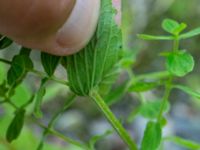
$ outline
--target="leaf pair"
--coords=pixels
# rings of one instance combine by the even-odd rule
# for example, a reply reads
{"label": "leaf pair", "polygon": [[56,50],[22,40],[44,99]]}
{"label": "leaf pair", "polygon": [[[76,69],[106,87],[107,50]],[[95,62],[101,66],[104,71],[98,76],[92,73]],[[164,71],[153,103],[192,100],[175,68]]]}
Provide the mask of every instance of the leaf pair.
{"label": "leaf pair", "polygon": [[180,23],[180,25],[177,21],[170,19],[165,19],[162,23],[162,27],[165,31],[170,33],[176,36],[176,35],[180,35],[178,34],[183,31],[187,26],[185,23]]}

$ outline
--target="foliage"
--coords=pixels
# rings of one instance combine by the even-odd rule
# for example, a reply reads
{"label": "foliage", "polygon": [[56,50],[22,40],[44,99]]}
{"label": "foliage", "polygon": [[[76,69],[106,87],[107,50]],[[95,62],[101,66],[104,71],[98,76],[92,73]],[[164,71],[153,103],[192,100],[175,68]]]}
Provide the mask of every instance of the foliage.
{"label": "foliage", "polygon": [[[200,147],[198,143],[176,137],[164,137],[162,131],[167,123],[165,115],[170,109],[170,104],[169,100],[172,89],[178,89],[193,97],[200,98],[200,94],[185,85],[176,84],[175,79],[186,76],[193,71],[195,63],[192,55],[186,50],[180,50],[179,45],[180,41],[200,34],[200,29],[198,28],[185,33],[182,33],[187,27],[186,23],[180,23],[171,19],[165,19],[162,24],[163,30],[167,32],[167,35],[153,35],[139,34],[138,37],[145,40],[168,40],[173,41],[173,46],[172,50],[160,54],[165,57],[165,70],[161,71],[144,74],[135,74],[131,68],[135,61],[130,53],[126,50],[121,49],[122,42],[121,31],[114,21],[115,11],[112,7],[112,0],[101,0],[101,11],[97,30],[92,39],[86,47],[78,53],[65,57],[59,57],[44,53],[41,53],[41,63],[45,72],[39,71],[35,69],[33,62],[30,56],[31,50],[23,47],[20,49],[19,53],[14,56],[11,61],[0,58],[0,62],[10,65],[6,77],[0,63],[0,98],[0,104],[3,104],[6,111],[5,116],[0,121],[1,127],[7,128],[6,133],[0,130],[0,135],[6,135],[6,141],[0,149],[6,149],[9,142],[16,146],[16,149],[20,149],[21,144],[25,149],[28,135],[32,138],[32,144],[34,148],[38,150],[47,149],[64,149],[50,146],[44,141],[49,133],[56,136],[66,142],[71,144],[68,149],[87,150],[92,150],[96,149],[96,143],[103,138],[113,133],[111,130],[101,135],[97,135],[90,138],[88,142],[79,141],[63,135],[53,128],[56,121],[59,116],[75,102],[77,96],[89,97],[102,112],[121,138],[127,145],[130,150],[137,150],[139,146],[143,150],[157,150],[161,144],[166,141],[172,141],[184,147],[194,149]],[[148,120],[144,133],[141,145],[137,145],[130,134],[112,112],[109,106],[117,102],[127,93],[135,94],[140,104],[126,117],[127,124],[133,122],[137,114]],[[53,81],[65,87],[66,91],[70,90],[65,104],[55,113],[46,126],[42,124],[38,118],[43,117],[41,107],[46,95],[51,95],[52,93],[48,86],[49,81]],[[29,73],[39,76],[41,80],[37,92],[33,93],[24,87],[23,82]],[[43,129],[42,139],[38,139],[28,128],[26,124],[28,118]],[[143,93],[155,90],[160,87],[164,88],[163,96],[155,100],[145,98]],[[67,70],[68,80],[64,79],[59,79],[53,75],[60,63]],[[128,73],[128,79],[111,90],[111,86],[116,82],[119,74],[124,72]],[[12,41],[6,37],[0,36],[0,49],[4,50],[12,44]],[[12,112],[9,112],[7,107],[12,106]],[[22,142],[19,140],[23,138]]]}

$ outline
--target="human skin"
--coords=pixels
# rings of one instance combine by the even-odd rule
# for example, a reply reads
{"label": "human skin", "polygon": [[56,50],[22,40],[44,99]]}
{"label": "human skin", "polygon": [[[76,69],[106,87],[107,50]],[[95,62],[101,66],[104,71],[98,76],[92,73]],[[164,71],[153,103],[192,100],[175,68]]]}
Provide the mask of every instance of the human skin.
{"label": "human skin", "polygon": [[[41,0],[0,0],[0,34],[4,35],[10,38],[19,44],[29,48],[36,49],[49,53],[62,56],[71,54],[75,53],[84,47],[88,42],[92,36],[95,31],[98,20],[100,7],[100,0]],[[116,17],[116,21],[120,24],[120,0],[113,0],[113,6],[115,6],[118,11],[118,15]]]}

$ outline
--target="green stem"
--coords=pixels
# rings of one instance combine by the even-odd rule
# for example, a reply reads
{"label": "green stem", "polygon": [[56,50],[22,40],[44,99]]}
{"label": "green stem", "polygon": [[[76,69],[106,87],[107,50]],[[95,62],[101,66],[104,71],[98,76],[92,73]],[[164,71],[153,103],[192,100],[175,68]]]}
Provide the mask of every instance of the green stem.
{"label": "green stem", "polygon": [[174,41],[173,50],[175,52],[177,52],[179,49],[179,41],[178,36],[177,36]]}
{"label": "green stem", "polygon": [[164,109],[166,105],[169,98],[172,87],[171,88],[172,83],[172,79],[171,77],[167,83],[166,83],[165,87],[165,91],[162,101],[161,105],[157,119],[158,122],[161,122],[162,121],[162,117],[164,112]]}
{"label": "green stem", "polygon": [[161,72],[156,72],[144,74],[136,76],[136,79],[135,77],[134,81],[138,81],[146,79],[159,79],[166,78],[170,76],[170,73],[167,71],[159,71]]}
{"label": "green stem", "polygon": [[104,114],[115,130],[117,131],[119,135],[128,146],[130,149],[131,150],[137,150],[137,146],[136,145],[129,134],[124,128],[119,121],[115,116],[107,105],[101,97],[96,91],[92,91],[90,94],[90,97],[93,99],[100,109]]}
{"label": "green stem", "polygon": [[[48,130],[49,134],[51,134],[61,139],[67,143],[69,143],[78,147],[83,148],[86,146],[80,142],[70,138],[71,137],[67,137],[54,130],[50,129],[44,125],[34,119],[34,121],[37,125],[46,130]],[[87,149],[86,147],[85,149]]]}

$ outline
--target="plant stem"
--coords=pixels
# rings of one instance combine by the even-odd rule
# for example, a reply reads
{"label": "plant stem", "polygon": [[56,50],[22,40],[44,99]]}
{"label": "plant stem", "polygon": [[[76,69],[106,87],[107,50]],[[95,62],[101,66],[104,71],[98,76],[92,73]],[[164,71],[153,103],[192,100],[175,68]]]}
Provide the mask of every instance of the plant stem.
{"label": "plant stem", "polygon": [[164,114],[164,109],[169,98],[172,87],[172,78],[169,78],[169,79],[165,86],[165,91],[162,101],[161,105],[157,119],[158,122],[161,122],[162,120],[163,112]]}
{"label": "plant stem", "polygon": [[170,73],[167,71],[158,71],[160,72],[156,72],[144,74],[136,76],[136,79],[135,77],[134,81],[138,81],[146,79],[157,79],[166,78],[170,76]]}
{"label": "plant stem", "polygon": [[[67,86],[70,84],[68,82],[57,78],[54,76],[49,77],[44,73],[40,71],[32,69],[33,70],[29,70],[30,72],[38,76],[43,78],[47,77],[48,79],[56,82]],[[0,62],[2,62],[6,64],[10,65],[13,63],[11,61],[1,58],[0,57]]]}
{"label": "plant stem", "polygon": [[77,146],[78,147],[82,148],[85,147],[84,144],[81,143],[81,142],[74,140],[69,137],[67,137],[52,129],[50,129],[41,123],[37,121],[34,119],[33,119],[36,124],[42,128],[46,130],[48,129],[49,134],[51,134],[61,139],[67,143],[69,143]]}
{"label": "plant stem", "polygon": [[179,49],[179,41],[178,36],[177,36],[174,41],[173,50],[175,52],[177,52]]}
{"label": "plant stem", "polygon": [[104,114],[115,130],[117,131],[119,135],[128,146],[130,149],[131,150],[137,150],[137,146],[136,145],[129,134],[124,128],[119,121],[115,116],[107,105],[101,97],[96,91],[92,91],[90,94],[90,97],[93,99],[100,109]]}

